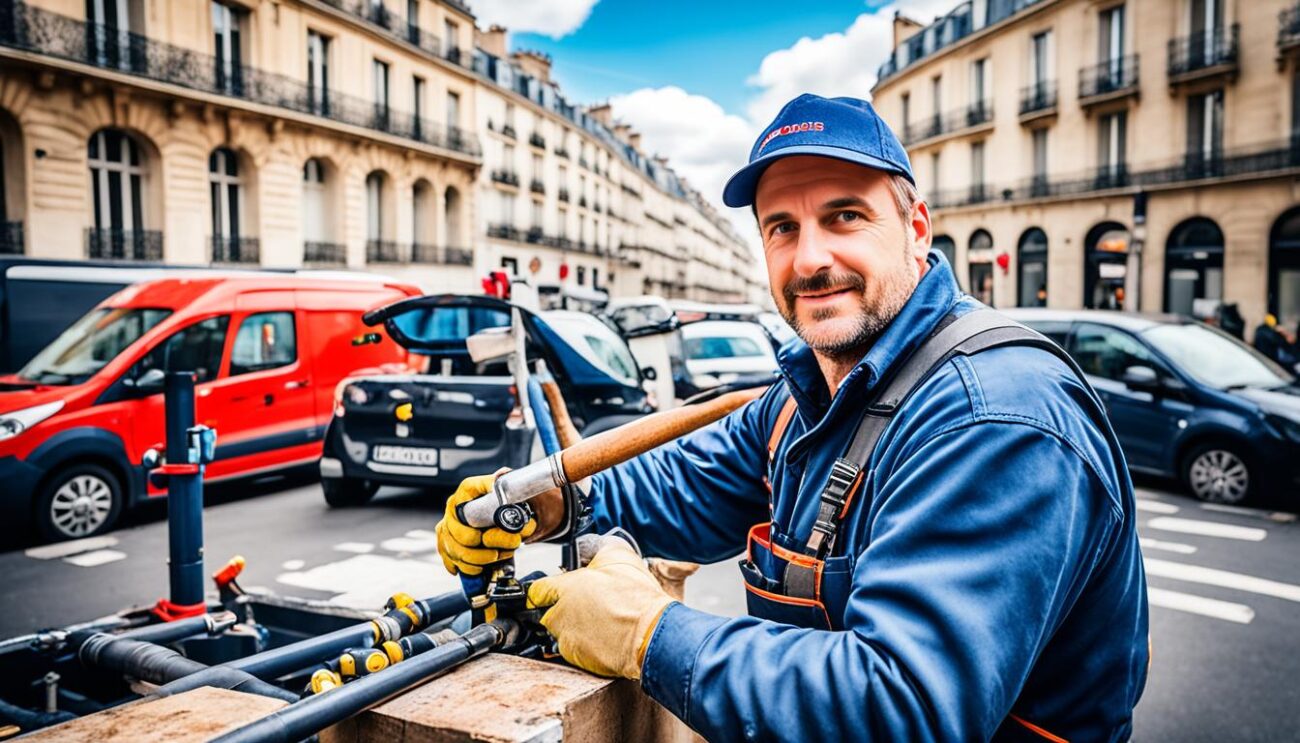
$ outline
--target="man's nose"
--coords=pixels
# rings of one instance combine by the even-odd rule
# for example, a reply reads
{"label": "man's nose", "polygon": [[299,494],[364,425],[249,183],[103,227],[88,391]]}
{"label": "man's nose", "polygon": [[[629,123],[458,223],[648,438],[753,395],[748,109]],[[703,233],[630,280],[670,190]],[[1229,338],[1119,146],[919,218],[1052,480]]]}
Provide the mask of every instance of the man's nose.
{"label": "man's nose", "polygon": [[793,267],[797,276],[812,276],[821,271],[831,268],[834,262],[834,257],[829,248],[829,243],[820,225],[815,223],[801,227]]}

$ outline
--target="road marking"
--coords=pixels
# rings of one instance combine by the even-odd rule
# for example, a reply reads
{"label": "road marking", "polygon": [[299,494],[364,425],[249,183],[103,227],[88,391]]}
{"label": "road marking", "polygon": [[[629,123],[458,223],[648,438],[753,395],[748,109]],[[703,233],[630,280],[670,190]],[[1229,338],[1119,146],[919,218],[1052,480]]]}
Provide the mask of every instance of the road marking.
{"label": "road marking", "polygon": [[1166,514],[1171,514],[1176,513],[1181,509],[1177,506],[1152,500],[1138,499],[1135,504],[1137,510],[1155,513]]}
{"label": "road marking", "polygon": [[420,529],[415,529],[406,532],[405,536],[414,539],[436,539],[437,535],[435,531]]}
{"label": "road marking", "polygon": [[1182,554],[1194,554],[1198,549],[1196,546],[1141,537],[1139,539],[1141,547],[1145,549],[1151,549],[1167,551]]}
{"label": "road marking", "polygon": [[1245,516],[1263,519],[1279,523],[1291,523],[1297,520],[1296,514],[1220,504],[1206,503],[1199,506],[1204,510]]}
{"label": "road marking", "polygon": [[63,562],[81,567],[93,567],[125,559],[128,554],[116,550],[100,549],[63,558]]}
{"label": "road marking", "polygon": [[1242,624],[1249,624],[1256,614],[1250,606],[1197,596],[1180,592],[1148,587],[1148,600],[1150,605],[1206,616]]}
{"label": "road marking", "polygon": [[1141,488],[1134,488],[1135,496],[1139,499],[1156,500],[1160,500],[1163,498],[1158,494],[1149,490]]}
{"label": "road marking", "polygon": [[1166,517],[1161,516],[1151,519],[1146,523],[1146,527],[1166,531],[1248,541],[1262,541],[1267,537],[1266,529],[1225,524],[1214,522],[1189,519]]}
{"label": "road marking", "polygon": [[118,538],[111,536],[100,536],[52,544],[28,549],[23,553],[28,557],[43,560],[59,558],[114,546],[118,544]]}
{"label": "road marking", "polygon": [[1144,564],[1148,575],[1217,586],[1269,596],[1300,603],[1300,586],[1232,572],[1151,558],[1144,558]]}
{"label": "road marking", "polygon": [[336,551],[358,554],[365,554],[373,551],[374,547],[373,543],[351,542],[344,542],[333,545],[333,549]]}
{"label": "road marking", "polygon": [[428,538],[397,537],[384,540],[380,545],[383,549],[391,552],[411,554],[437,552],[437,540],[436,535],[432,535]]}
{"label": "road marking", "polygon": [[300,559],[294,559],[292,560],[287,560],[281,564],[281,569],[288,571],[297,571],[306,565],[305,561]]}

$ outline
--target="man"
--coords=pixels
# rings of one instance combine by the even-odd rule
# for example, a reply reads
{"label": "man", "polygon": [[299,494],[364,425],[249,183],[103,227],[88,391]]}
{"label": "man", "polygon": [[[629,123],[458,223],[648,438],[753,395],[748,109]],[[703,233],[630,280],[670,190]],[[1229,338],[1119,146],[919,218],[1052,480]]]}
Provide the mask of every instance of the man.
{"label": "man", "polygon": [[[1145,586],[1136,536],[1132,490],[1117,443],[1090,388],[1052,349],[1012,344],[943,360],[893,413],[843,499],[821,502],[850,457],[855,434],[917,350],[981,306],[961,292],[932,240],[929,209],[918,195],[905,151],[867,101],[803,95],[786,104],[724,190],[726,205],[755,207],[775,304],[800,336],[779,354],[784,381],[724,420],[594,478],[590,495],[599,529],[626,528],[648,555],[710,563],[747,550],[741,564],[751,617],[728,619],[688,608],[663,594],[633,551],[610,542],[587,568],[534,583],[529,595],[568,661],[599,674],[639,678],[645,691],[708,739],[1001,740],[1113,740],[1126,738],[1146,674],[1148,650]],[[473,574],[520,544],[499,530],[475,531],[455,520],[454,505],[487,492],[492,477],[469,479],[449,502],[439,541],[449,569]]]}

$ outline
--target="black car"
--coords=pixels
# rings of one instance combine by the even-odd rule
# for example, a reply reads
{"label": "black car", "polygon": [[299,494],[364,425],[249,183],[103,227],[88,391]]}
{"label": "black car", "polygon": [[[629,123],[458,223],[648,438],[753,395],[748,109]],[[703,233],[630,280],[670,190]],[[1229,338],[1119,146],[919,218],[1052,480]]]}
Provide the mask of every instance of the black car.
{"label": "black car", "polygon": [[1042,309],[1016,309],[1003,312],[1055,340],[1077,361],[1102,399],[1131,470],[1178,478],[1200,500],[1230,504],[1268,496],[1280,497],[1293,507],[1300,492],[1300,389],[1294,376],[1250,347],[1218,329],[1186,317],[1095,311],[1061,311]]}
{"label": "black car", "polygon": [[643,376],[625,342],[615,331],[590,315],[562,310],[535,314],[504,301],[486,296],[440,295],[408,299],[366,314],[368,325],[383,324],[390,337],[413,353],[421,368],[415,373],[371,374],[343,380],[335,394],[335,412],[326,432],[320,468],[325,499],[333,506],[365,503],[380,485],[452,486],[468,476],[490,473],[503,466],[518,467],[531,461],[536,437],[516,411],[515,380],[504,359],[477,364],[471,357],[465,339],[485,329],[510,327],[512,310],[518,309],[526,336],[526,354],[531,369],[540,359],[558,383],[575,426],[586,435],[615,426],[653,411],[643,387]]}

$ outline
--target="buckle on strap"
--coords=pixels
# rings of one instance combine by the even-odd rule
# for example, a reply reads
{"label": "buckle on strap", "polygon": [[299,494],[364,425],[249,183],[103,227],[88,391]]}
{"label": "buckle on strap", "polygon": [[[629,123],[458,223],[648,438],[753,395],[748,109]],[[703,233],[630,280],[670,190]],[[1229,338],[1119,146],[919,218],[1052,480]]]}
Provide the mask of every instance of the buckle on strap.
{"label": "buckle on strap", "polygon": [[861,469],[856,463],[844,458],[838,458],[833,464],[826,485],[821,494],[818,514],[808,541],[808,551],[820,559],[833,545],[840,521],[839,516],[847,499],[849,492]]}

